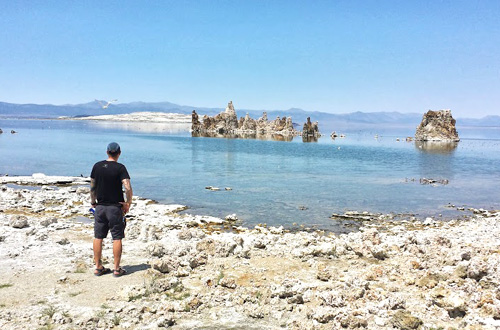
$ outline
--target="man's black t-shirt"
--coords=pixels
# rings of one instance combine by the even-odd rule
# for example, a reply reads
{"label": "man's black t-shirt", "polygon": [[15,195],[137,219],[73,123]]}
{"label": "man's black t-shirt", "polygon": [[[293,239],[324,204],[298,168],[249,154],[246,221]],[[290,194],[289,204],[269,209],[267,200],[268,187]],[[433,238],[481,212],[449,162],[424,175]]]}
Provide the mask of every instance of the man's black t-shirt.
{"label": "man's black t-shirt", "polygon": [[131,179],[126,168],[123,164],[113,161],[108,161],[104,160],[96,163],[92,169],[91,178],[95,180],[96,186],[96,194],[98,205],[120,205],[119,203],[124,201],[122,189],[122,179]]}

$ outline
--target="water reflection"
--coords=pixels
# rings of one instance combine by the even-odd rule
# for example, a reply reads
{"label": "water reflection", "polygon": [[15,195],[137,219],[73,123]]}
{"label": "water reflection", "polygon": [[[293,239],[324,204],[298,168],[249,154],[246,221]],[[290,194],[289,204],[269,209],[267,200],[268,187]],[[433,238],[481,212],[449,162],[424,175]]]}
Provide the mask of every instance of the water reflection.
{"label": "water reflection", "polygon": [[455,169],[454,158],[454,153],[459,143],[455,142],[422,141],[415,141],[415,146],[419,151],[419,158],[420,178],[422,184],[422,178],[433,180],[444,180],[448,183],[454,176]]}
{"label": "water reflection", "polygon": [[415,147],[423,152],[435,154],[453,154],[456,149],[458,145],[458,142],[452,142],[430,141],[415,141]]}
{"label": "water reflection", "polygon": [[111,128],[115,128],[122,129],[128,131],[138,132],[155,133],[167,133],[171,134],[184,132],[188,132],[190,128],[190,123],[170,123],[148,122],[124,122],[102,121],[92,121],[91,123],[96,126],[107,129]]}
{"label": "water reflection", "polygon": [[290,135],[272,134],[245,133],[234,133],[226,134],[212,133],[208,133],[192,132],[192,137],[204,137],[236,139],[255,139],[259,140],[278,141],[282,141],[289,142],[293,140],[294,136]]}
{"label": "water reflection", "polygon": [[318,138],[317,136],[307,135],[308,136],[304,135],[302,137],[302,141],[305,143],[314,142],[318,142]]}

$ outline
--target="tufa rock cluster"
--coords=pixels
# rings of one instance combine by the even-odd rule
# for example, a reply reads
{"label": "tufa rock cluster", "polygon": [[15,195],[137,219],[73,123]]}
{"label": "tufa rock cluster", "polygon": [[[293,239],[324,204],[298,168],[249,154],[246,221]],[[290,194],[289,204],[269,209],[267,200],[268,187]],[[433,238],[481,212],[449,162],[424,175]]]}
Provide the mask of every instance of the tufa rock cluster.
{"label": "tufa rock cluster", "polygon": [[455,127],[456,121],[453,117],[450,110],[444,110],[434,111],[430,110],[423,115],[422,121],[416,130],[415,139],[417,141],[434,141],[453,142],[457,142],[460,140]]}
{"label": "tufa rock cluster", "polygon": [[291,117],[278,117],[272,121],[268,121],[267,114],[265,111],[262,117],[256,120],[251,118],[248,114],[238,120],[232,101],[230,101],[225,110],[213,117],[206,115],[203,118],[202,122],[199,121],[199,117],[195,110],[193,110],[192,117],[192,131],[195,133],[210,133],[223,134],[246,133],[254,133],[265,134],[269,133],[287,135],[296,135],[297,133],[293,127],[293,125]]}

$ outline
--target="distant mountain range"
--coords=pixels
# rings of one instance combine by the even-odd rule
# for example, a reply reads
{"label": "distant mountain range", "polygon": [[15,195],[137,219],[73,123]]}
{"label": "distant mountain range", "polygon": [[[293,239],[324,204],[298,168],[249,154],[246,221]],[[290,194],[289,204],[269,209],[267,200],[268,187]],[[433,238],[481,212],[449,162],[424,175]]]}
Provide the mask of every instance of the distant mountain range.
{"label": "distant mountain range", "polygon": [[[0,118],[56,118],[62,116],[77,117],[110,114],[121,114],[146,111],[190,114],[194,108],[201,117],[206,114],[212,116],[224,110],[224,108],[214,108],[185,106],[167,102],[150,103],[146,102],[138,102],[111,104],[105,110],[97,101],[74,105],[28,104],[16,104],[0,102]],[[358,112],[342,114],[336,114],[314,111],[307,111],[296,108],[285,110],[258,110],[236,109],[238,116],[242,117],[248,112],[252,118],[259,118],[263,111],[267,111],[268,118],[272,119],[278,116],[291,116],[294,122],[301,124],[305,122],[307,117],[311,117],[311,121],[318,121],[324,127],[346,126],[351,124],[364,125],[383,124],[387,125],[416,126],[420,123],[423,113],[377,112]],[[457,126],[500,126],[500,116],[487,116],[481,119],[465,118],[457,118]]]}

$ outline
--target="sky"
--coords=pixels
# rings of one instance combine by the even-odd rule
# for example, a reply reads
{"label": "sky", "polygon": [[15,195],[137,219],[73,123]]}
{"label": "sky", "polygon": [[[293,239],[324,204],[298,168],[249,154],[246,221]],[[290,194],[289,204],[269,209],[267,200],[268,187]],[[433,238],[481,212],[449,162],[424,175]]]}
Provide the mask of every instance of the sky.
{"label": "sky", "polygon": [[137,101],[152,102],[168,101],[177,104],[204,107],[225,107],[230,99],[237,109],[267,110],[296,108],[334,113],[391,111],[423,113],[429,109],[451,109],[454,116],[476,118],[500,113],[500,1],[439,1],[358,1],[354,0],[276,1],[216,1],[74,1],[0,0],[0,103],[73,104],[115,99],[122,103]]}

